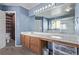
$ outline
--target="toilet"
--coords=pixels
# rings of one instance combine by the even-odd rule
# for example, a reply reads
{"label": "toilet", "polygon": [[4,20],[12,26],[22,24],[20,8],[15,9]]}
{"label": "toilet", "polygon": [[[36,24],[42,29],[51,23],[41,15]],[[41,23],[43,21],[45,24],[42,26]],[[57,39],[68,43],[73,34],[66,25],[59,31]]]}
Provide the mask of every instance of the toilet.
{"label": "toilet", "polygon": [[9,43],[10,39],[10,33],[6,33],[6,43]]}

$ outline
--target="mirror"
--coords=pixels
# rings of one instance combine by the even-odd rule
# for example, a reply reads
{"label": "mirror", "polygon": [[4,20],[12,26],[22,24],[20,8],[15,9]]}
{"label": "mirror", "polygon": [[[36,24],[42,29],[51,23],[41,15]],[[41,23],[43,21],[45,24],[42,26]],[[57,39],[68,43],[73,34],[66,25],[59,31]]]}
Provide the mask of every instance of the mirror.
{"label": "mirror", "polygon": [[38,17],[42,17],[41,21],[43,22],[41,22],[42,26],[41,24],[42,32],[48,32],[53,33],[51,32],[64,33],[75,33],[75,4],[71,3],[67,3],[61,4],[62,3],[57,3],[52,7],[48,8],[43,11],[39,12],[41,13],[36,13],[35,16]]}

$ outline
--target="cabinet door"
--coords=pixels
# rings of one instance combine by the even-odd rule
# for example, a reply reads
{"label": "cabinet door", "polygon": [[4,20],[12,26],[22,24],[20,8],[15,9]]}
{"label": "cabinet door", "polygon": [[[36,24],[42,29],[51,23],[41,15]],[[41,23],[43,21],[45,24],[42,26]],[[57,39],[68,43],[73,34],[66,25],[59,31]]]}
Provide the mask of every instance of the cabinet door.
{"label": "cabinet door", "polygon": [[29,36],[25,36],[25,47],[29,48],[29,44],[30,38]]}
{"label": "cabinet door", "polygon": [[40,46],[41,42],[40,38],[32,37],[31,38],[30,43],[35,46],[41,47]]}
{"label": "cabinet door", "polygon": [[30,43],[30,47],[32,51],[33,52],[39,54],[41,54],[41,51],[42,47],[41,49],[42,44],[41,46],[41,42],[40,38],[32,37],[31,38]]}
{"label": "cabinet door", "polygon": [[36,53],[37,54],[41,54],[41,49],[39,47],[32,45],[30,47],[32,52]]}

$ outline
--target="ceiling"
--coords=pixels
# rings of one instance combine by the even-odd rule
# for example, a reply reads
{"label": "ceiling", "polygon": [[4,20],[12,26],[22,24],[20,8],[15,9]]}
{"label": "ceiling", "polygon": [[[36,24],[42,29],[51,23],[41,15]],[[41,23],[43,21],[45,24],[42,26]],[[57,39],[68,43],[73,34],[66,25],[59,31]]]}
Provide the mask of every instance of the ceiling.
{"label": "ceiling", "polygon": [[29,10],[34,7],[38,5],[40,3],[4,3],[4,5],[13,6],[21,6]]}

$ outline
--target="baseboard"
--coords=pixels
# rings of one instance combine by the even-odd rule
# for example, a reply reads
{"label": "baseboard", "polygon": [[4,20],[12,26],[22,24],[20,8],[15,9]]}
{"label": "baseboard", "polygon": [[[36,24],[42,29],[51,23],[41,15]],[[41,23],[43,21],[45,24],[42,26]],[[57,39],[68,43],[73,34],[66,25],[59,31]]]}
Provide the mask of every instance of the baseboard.
{"label": "baseboard", "polygon": [[15,45],[15,47],[22,47],[22,45]]}

